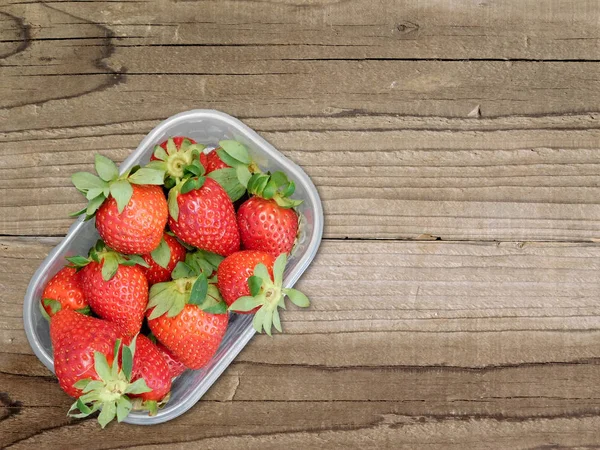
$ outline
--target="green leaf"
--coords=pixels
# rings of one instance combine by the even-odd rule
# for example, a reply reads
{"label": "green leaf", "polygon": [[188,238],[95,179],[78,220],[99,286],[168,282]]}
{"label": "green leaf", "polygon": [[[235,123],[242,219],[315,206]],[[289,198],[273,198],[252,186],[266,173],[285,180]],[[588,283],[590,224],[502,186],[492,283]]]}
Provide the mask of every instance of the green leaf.
{"label": "green leaf", "polygon": [[44,307],[42,303],[43,302],[39,302],[39,308],[40,312],[44,318],[48,321],[52,320],[51,319]]}
{"label": "green leaf", "polygon": [[75,217],[79,216],[87,211],[87,205],[86,207],[78,211],[71,213],[69,213],[69,217]]}
{"label": "green leaf", "polygon": [[[123,373],[128,381],[131,381],[131,376],[133,363],[134,353],[134,348],[132,348],[130,343],[130,346],[124,346],[122,350],[122,362],[121,364]],[[134,344],[133,340],[131,344]]]}
{"label": "green leaf", "polygon": [[292,195],[295,191],[295,183],[292,181],[290,181],[287,186],[283,190],[281,195],[284,197],[288,197]]}
{"label": "green leaf", "polygon": [[74,387],[81,390],[85,389],[87,386],[92,380],[91,378],[85,378],[87,379],[82,379],[73,384]]}
{"label": "green leaf", "polygon": [[263,279],[257,276],[250,276],[247,281],[250,291],[251,296],[257,296],[260,292],[261,288],[263,284]]}
{"label": "green leaf", "polygon": [[250,179],[252,175],[248,168],[245,166],[239,166],[235,169],[236,171],[237,178],[240,184],[245,187]]}
{"label": "green leaf", "polygon": [[274,197],[275,202],[280,206],[280,207],[288,209],[293,208],[299,205],[303,202],[303,200],[299,200],[291,199],[287,197],[282,197],[278,195]]}
{"label": "green leaf", "polygon": [[176,188],[172,188],[169,192],[168,197],[168,201],[169,213],[172,218],[176,221],[178,221],[178,219],[179,209],[177,197],[178,199],[178,192]]}
{"label": "green leaf", "polygon": [[146,268],[149,268],[149,264],[139,255],[127,255],[127,259],[122,262],[122,264],[127,265],[139,265]]}
{"label": "green leaf", "polygon": [[86,194],[86,198],[87,200],[91,200],[98,196],[103,195],[103,188],[92,188],[88,190]]}
{"label": "green leaf", "polygon": [[116,339],[113,349],[113,362],[111,370],[111,375],[115,378],[117,377],[119,370],[118,364],[114,363],[119,360],[119,354],[121,346],[122,340],[120,339]]}
{"label": "green leaf", "polygon": [[192,164],[185,166],[184,170],[190,173],[195,176],[199,176],[202,175],[202,170]]}
{"label": "green leaf", "polygon": [[70,263],[76,267],[83,267],[88,264],[89,264],[90,260],[89,259],[82,256],[74,256],[70,257],[66,257],[65,259],[70,262]]}
{"label": "green leaf", "polygon": [[263,263],[258,263],[260,264],[257,264],[254,270],[254,275],[257,277],[261,278],[264,282],[268,282],[272,281],[267,268]]}
{"label": "green leaf", "polygon": [[172,308],[175,302],[175,294],[171,294],[166,298],[158,302],[152,311],[148,318],[151,320],[160,317]]}
{"label": "green leaf", "polygon": [[181,278],[188,278],[197,275],[194,271],[189,265],[185,263],[180,261],[175,267],[171,275],[174,280]]}
{"label": "green leaf", "polygon": [[247,312],[252,310],[258,306],[264,304],[264,296],[255,297],[249,296],[242,296],[230,305],[228,309],[231,311]]}
{"label": "green leaf", "polygon": [[275,310],[273,312],[272,322],[274,327],[280,332],[282,332],[279,313],[277,308],[275,308]]}
{"label": "green leaf", "polygon": [[232,157],[226,152],[221,148],[216,148],[215,151],[220,159],[229,167],[235,168],[236,167],[240,165],[245,165],[245,164],[238,160]]}
{"label": "green leaf", "polygon": [[177,152],[177,147],[175,143],[174,142],[173,138],[169,138],[167,141],[167,146],[166,144],[168,154],[171,155],[176,152]]}
{"label": "green leaf", "polygon": [[199,189],[203,186],[205,181],[205,177],[199,177],[195,178],[191,178],[186,181],[181,188],[181,194],[185,194],[193,190],[195,190]]}
{"label": "green leaf", "polygon": [[277,257],[273,267],[274,283],[277,287],[282,286],[283,276],[287,261],[287,257],[286,254],[282,254]]}
{"label": "green leaf", "polygon": [[167,312],[167,317],[171,318],[176,316],[180,314],[183,310],[185,306],[186,302],[186,294],[179,292],[175,292],[172,303],[170,307]]}
{"label": "green leaf", "polygon": [[97,188],[102,189],[108,184],[97,176],[87,172],[75,172],[71,177],[72,182],[78,190],[86,192],[91,189]]}
{"label": "green leaf", "polygon": [[107,424],[115,418],[116,414],[116,406],[114,402],[107,402],[103,404],[102,409],[98,417],[98,421],[102,427],[100,428],[105,428]]}
{"label": "green leaf", "polygon": [[280,171],[276,171],[270,176],[273,181],[277,186],[278,187],[282,187],[283,185],[287,185],[289,182],[288,178],[284,172]]}
{"label": "green leaf", "polygon": [[49,307],[52,315],[56,314],[56,313],[62,309],[62,306],[60,302],[56,300],[48,298],[44,298],[42,301],[44,305]]}
{"label": "green leaf", "polygon": [[119,214],[121,214],[127,205],[128,205],[133,194],[133,189],[131,185],[128,181],[124,180],[119,180],[114,182],[110,186],[110,192],[112,196],[116,201],[118,209]]}
{"label": "green leaf", "polygon": [[162,185],[164,181],[165,174],[165,170],[161,170],[146,168],[142,168],[133,174],[134,175],[129,176],[128,181],[135,184],[146,185]]}
{"label": "green leaf", "polygon": [[218,182],[227,193],[232,201],[235,202],[245,194],[246,188],[239,181],[236,169],[232,168],[225,168],[216,170],[206,175]]}
{"label": "green leaf", "polygon": [[223,302],[219,302],[211,306],[201,308],[204,312],[212,314],[223,314],[227,312],[227,305]]}
{"label": "green leaf", "polygon": [[105,387],[105,383],[102,381],[96,380],[92,380],[83,388],[83,392],[86,394],[92,391],[98,391]]}
{"label": "green leaf", "polygon": [[233,140],[223,140],[219,141],[219,145],[228,155],[236,160],[241,162],[247,165],[251,163],[247,148],[241,143]]}
{"label": "green leaf", "polygon": [[200,250],[199,252],[205,260],[209,262],[215,270],[219,267],[220,263],[224,260],[224,257],[215,253],[204,250]]}
{"label": "green leaf", "polygon": [[95,169],[101,179],[107,182],[113,180],[117,178],[119,174],[118,168],[114,162],[108,158],[99,154],[95,154]]}
{"label": "green leaf", "polygon": [[260,333],[262,332],[262,330],[264,322],[265,315],[267,314],[267,308],[265,307],[261,307],[255,314],[253,321],[253,326],[256,331]]}
{"label": "green leaf", "polygon": [[[263,321],[263,326],[265,331],[267,335],[271,336],[271,329],[272,325],[273,315],[271,312],[267,311],[265,311],[265,313]],[[264,309],[266,310],[266,308],[262,308]]]}
{"label": "green leaf", "polygon": [[130,412],[132,408],[132,404],[126,396],[122,396],[117,402],[117,422],[121,422],[127,417]]}
{"label": "green leaf", "polygon": [[273,181],[272,177],[267,183],[264,189],[260,195],[262,197],[266,199],[270,199],[273,198],[277,190],[277,184]]}
{"label": "green leaf", "polygon": [[308,307],[310,304],[309,299],[304,294],[299,291],[295,289],[284,289],[283,291],[290,299],[294,304],[300,307]]}
{"label": "green leaf", "polygon": [[91,315],[91,309],[88,304],[84,307],[76,310],[75,311],[83,315]]}
{"label": "green leaf", "polygon": [[171,253],[170,248],[164,238],[163,238],[157,248],[151,252],[151,257],[159,266],[163,268],[167,268],[171,258]]}
{"label": "green leaf", "polygon": [[109,366],[106,357],[103,353],[96,351],[94,354],[94,359],[95,363],[94,367],[99,377],[104,381],[108,381],[111,377],[110,367]]}
{"label": "green leaf", "polygon": [[88,205],[86,209],[86,215],[92,217],[95,213],[105,200],[105,199],[104,195],[100,195],[90,201],[89,201]]}
{"label": "green leaf", "polygon": [[143,378],[139,378],[133,383],[127,386],[125,390],[125,394],[140,394],[152,391],[147,385],[145,380]]}
{"label": "green leaf", "polygon": [[104,257],[102,267],[102,276],[104,281],[110,281],[116,273],[118,269],[119,264],[118,263],[118,258],[116,254],[112,253],[107,253]]}
{"label": "green leaf", "polygon": [[147,164],[143,167],[150,169],[162,171],[166,171],[167,167],[166,163],[160,160],[152,160]]}
{"label": "green leaf", "polygon": [[208,283],[206,275],[204,273],[200,274],[192,287],[188,303],[198,305],[202,304],[206,298],[207,293],[208,289]]}
{"label": "green leaf", "polygon": [[154,147],[154,151],[153,155],[157,158],[162,161],[166,161],[168,159],[168,155],[166,151],[159,145],[158,145]]}

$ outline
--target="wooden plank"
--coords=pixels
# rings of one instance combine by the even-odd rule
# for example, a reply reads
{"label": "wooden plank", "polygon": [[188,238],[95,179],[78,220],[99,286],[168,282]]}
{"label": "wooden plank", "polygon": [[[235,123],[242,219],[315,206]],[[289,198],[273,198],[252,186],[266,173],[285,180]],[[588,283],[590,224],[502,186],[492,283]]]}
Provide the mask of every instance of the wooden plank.
{"label": "wooden plank", "polygon": [[319,441],[325,449],[360,445],[410,447],[422,442],[433,448],[446,448],[475,439],[489,448],[533,447],[551,442],[585,446],[596,441],[599,410],[596,388],[600,379],[600,317],[597,299],[600,292],[600,246],[589,244],[540,243],[390,242],[325,241],[313,265],[297,285],[312,298],[312,307],[305,311],[290,309],[283,316],[286,335],[256,336],[200,404],[179,419],[157,427],[114,426],[108,439],[92,420],[79,422],[65,418],[64,413],[70,402],[50,375],[33,356],[22,331],[21,302],[29,276],[57,239],[4,238],[0,243],[0,342],[0,384],[4,393],[0,398],[0,445],[22,448],[34,445],[57,449],[67,441],[76,448],[93,441],[96,447],[148,446],[175,442],[178,446],[203,444],[213,448],[265,445],[316,446]]}
{"label": "wooden plank", "polygon": [[[600,7],[597,2],[587,0],[567,3],[555,0],[542,3],[532,0],[516,2],[504,1],[474,4],[468,0],[423,3],[392,0],[378,3],[377,8],[368,0],[348,2],[321,0],[303,4],[286,0],[263,2],[226,1],[222,2],[206,1],[176,2],[167,6],[160,2],[145,2],[142,12],[138,2],[106,2],[101,8],[81,2],[57,2],[41,3],[9,0],[3,9],[31,26],[29,38],[32,42],[54,39],[90,38],[89,25],[95,25],[109,31],[116,46],[196,46],[198,51],[208,46],[240,46],[242,51],[259,47],[266,57],[293,54],[293,58],[444,58],[463,59],[482,58],[505,59],[598,59],[600,35],[597,24]],[[20,27],[16,20],[0,39],[11,40]]]}
{"label": "wooden plank", "polygon": [[[414,239],[437,237],[446,240],[593,240],[599,238],[600,220],[600,114],[584,114],[569,116],[517,117],[485,119],[464,118],[460,119],[381,116],[322,118],[313,117],[249,119],[245,121],[285,154],[303,167],[319,188],[326,214],[325,236],[333,238],[391,238]],[[0,135],[0,187],[9,192],[0,205],[0,234],[19,235],[64,234],[72,222],[67,214],[82,207],[82,198],[70,184],[70,175],[77,170],[92,170],[92,152],[100,152],[120,161],[124,159],[156,122],[136,120],[120,124],[9,132]]]}

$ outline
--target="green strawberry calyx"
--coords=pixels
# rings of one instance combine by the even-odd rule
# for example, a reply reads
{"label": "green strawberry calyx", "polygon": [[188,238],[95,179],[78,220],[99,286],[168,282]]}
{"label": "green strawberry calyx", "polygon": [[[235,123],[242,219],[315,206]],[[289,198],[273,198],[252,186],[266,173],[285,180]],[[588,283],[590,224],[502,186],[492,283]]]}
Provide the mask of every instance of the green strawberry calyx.
{"label": "green strawberry calyx", "polygon": [[261,197],[268,200],[273,199],[280,207],[288,209],[295,207],[302,203],[302,200],[291,199],[290,197],[295,191],[295,183],[289,179],[285,173],[280,171],[272,173],[259,173],[253,174],[248,182],[247,189],[249,194]]}
{"label": "green strawberry calyx", "polygon": [[261,173],[259,167],[254,163],[249,154],[247,147],[238,141],[232,140],[223,140],[218,143],[219,146],[214,150],[222,161],[230,167],[227,168],[217,169],[206,176],[212,178],[220,184],[228,194],[233,203],[246,193],[248,182],[253,174]]}
{"label": "green strawberry calyx", "polygon": [[87,172],[75,172],[71,178],[74,185],[88,200],[88,205],[83,209],[72,214],[73,217],[85,214],[86,220],[92,218],[105,200],[112,196],[116,201],[119,214],[121,214],[130,201],[133,191],[132,184],[145,185],[163,185],[165,172],[159,169],[136,166],[120,174],[117,166],[111,159],[99,154],[95,154],[95,168],[97,175]]}
{"label": "green strawberry calyx", "polygon": [[227,308],[216,286],[216,278],[213,274],[223,258],[210,252],[199,250],[186,256],[186,260],[177,264],[172,273],[172,281],[154,284],[150,289],[147,310],[152,310],[149,317],[150,321],[166,313],[168,317],[175,317],[183,310],[186,304],[192,304],[197,306],[207,313],[216,314],[222,314],[227,312]]}
{"label": "green strawberry calyx", "polygon": [[253,320],[253,328],[260,333],[263,329],[269,336],[273,325],[280,333],[282,331],[278,309],[280,307],[285,309],[285,299],[286,295],[297,307],[308,307],[310,303],[306,295],[295,289],[282,287],[283,276],[287,260],[286,254],[281,254],[276,260],[273,267],[273,281],[271,278],[265,265],[261,263],[255,267],[253,276],[247,278],[251,296],[242,296],[229,306],[230,311],[248,312],[258,307]]}
{"label": "green strawberry calyx", "polygon": [[[102,428],[103,428],[116,417],[118,422],[125,419],[134,406],[128,394],[143,394],[151,391],[142,377],[132,382],[132,370],[135,351],[136,335],[128,346],[121,346],[121,339],[116,339],[112,363],[108,363],[106,355],[100,352],[94,352],[94,368],[99,379],[95,380],[88,378],[77,381],[73,386],[82,391],[82,395],[74,402],[67,414],[72,417],[79,418],[86,417],[100,409],[98,420]],[[119,355],[121,360],[121,364],[119,367]]]}
{"label": "green strawberry calyx", "polygon": [[189,176],[200,175],[204,173],[204,169],[199,160],[199,155],[206,147],[201,144],[194,144],[187,138],[183,140],[178,149],[173,139],[170,137],[167,141],[166,150],[159,145],[155,146],[153,155],[156,159],[147,164],[146,168],[162,171],[165,175],[165,188],[170,189],[180,181]]}
{"label": "green strawberry calyx", "polygon": [[98,240],[95,246],[90,249],[88,258],[79,255],[65,258],[70,262],[70,266],[80,269],[93,262],[102,264],[102,276],[104,281],[110,281],[118,270],[119,265],[131,266],[138,265],[148,268],[148,264],[140,255],[124,255],[109,248],[105,244],[102,240]]}

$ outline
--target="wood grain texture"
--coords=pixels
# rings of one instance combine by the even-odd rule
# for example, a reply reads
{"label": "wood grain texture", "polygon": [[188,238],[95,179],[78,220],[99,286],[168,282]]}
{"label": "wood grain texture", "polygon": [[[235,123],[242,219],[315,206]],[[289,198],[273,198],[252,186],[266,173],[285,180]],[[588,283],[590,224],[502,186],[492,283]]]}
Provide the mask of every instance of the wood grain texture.
{"label": "wood grain texture", "polygon": [[[6,0],[0,6],[0,419],[0,448],[283,448],[570,449],[599,447],[600,293],[600,4],[596,1],[428,1],[400,0],[106,1],[102,2]],[[70,401],[31,351],[22,328],[22,300],[32,272],[73,222],[66,215],[83,204],[68,180],[73,171],[91,169],[94,151],[122,161],[150,129],[169,115],[192,108],[217,108],[240,118],[308,172],[320,191],[326,215],[325,239],[319,255],[298,284],[313,300],[310,310],[283,313],[285,335],[255,337],[199,404],[176,420],[155,427],[112,426],[108,435],[93,420],[75,421],[64,416]]]}
{"label": "wood grain texture", "polygon": [[[597,299],[600,294],[600,247],[592,244],[530,243],[390,242],[325,241],[316,259],[298,285],[314,301],[310,311],[291,309],[283,313],[285,335],[256,337],[194,410],[169,424],[148,428],[124,426],[111,429],[111,440],[100,443],[98,448],[113,448],[126,437],[137,446],[173,442],[175,433],[183,437],[177,441],[203,442],[211,447],[241,446],[249,438],[251,446],[273,446],[289,438],[289,445],[313,446],[326,435],[332,447],[346,445],[357,449],[363,440],[382,447],[390,440],[409,446],[418,441],[438,449],[450,444],[445,434],[454,429],[454,437],[502,435],[510,427],[510,439],[504,436],[493,449],[528,438],[532,444],[544,442],[542,430],[554,429],[564,442],[591,443],[600,410],[596,386],[600,380],[600,320]],[[1,446],[16,443],[15,449],[41,442],[56,449],[67,439],[75,448],[102,435],[92,421],[68,421],[63,414],[69,402],[47,370],[34,358],[22,330],[21,301],[29,277],[57,239],[10,238],[0,241],[0,308],[5,312],[0,319],[0,384],[8,387],[0,423]]]}

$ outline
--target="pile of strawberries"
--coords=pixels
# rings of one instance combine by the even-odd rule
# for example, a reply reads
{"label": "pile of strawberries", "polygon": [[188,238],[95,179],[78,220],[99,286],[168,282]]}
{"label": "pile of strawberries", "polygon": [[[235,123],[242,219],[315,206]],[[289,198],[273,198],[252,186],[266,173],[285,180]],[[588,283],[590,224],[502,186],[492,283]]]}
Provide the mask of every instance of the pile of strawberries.
{"label": "pile of strawberries", "polygon": [[156,146],[150,162],[144,167],[137,166],[120,175],[115,163],[100,154],[95,157],[96,175],[83,171],[72,175],[73,184],[89,201],[87,207],[75,214],[94,219],[100,239],[87,256],[67,257],[69,263],[50,280],[43,293],[40,304],[43,314],[49,319],[55,371],[62,389],[77,400],[68,412],[73,417],[84,417],[100,410],[98,419],[102,427],[115,418],[120,422],[134,409],[156,414],[158,408],[167,402],[173,379],[186,370],[203,368],[215,354],[227,329],[230,311],[254,315],[253,327],[270,335],[273,327],[281,332],[278,308],[283,307],[285,295],[297,306],[309,306],[308,298],[297,290],[283,288],[282,281],[287,259],[296,241],[299,220],[295,208],[301,201],[291,199],[295,186],[283,172],[263,173],[251,159],[245,146],[233,140],[222,140],[216,149],[206,152],[206,147],[186,137],[174,137]]}

